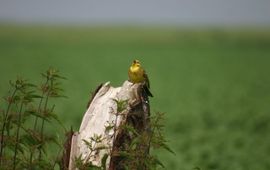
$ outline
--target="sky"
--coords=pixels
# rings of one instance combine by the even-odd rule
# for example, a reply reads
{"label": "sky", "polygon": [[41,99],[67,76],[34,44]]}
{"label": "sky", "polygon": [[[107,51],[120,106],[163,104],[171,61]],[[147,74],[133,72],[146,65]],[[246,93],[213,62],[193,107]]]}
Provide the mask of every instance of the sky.
{"label": "sky", "polygon": [[108,23],[110,24],[121,23],[155,24],[198,25],[270,25],[270,0],[0,0],[0,22],[18,22],[29,23],[34,22],[41,23],[64,23],[85,24]]}

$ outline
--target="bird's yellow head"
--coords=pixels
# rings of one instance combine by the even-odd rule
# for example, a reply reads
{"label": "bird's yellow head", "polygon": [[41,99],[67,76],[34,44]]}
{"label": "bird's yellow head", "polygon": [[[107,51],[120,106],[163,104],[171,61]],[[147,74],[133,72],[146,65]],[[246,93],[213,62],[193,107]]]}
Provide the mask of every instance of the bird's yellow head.
{"label": "bird's yellow head", "polygon": [[132,67],[140,67],[140,63],[139,60],[134,60],[132,64]]}

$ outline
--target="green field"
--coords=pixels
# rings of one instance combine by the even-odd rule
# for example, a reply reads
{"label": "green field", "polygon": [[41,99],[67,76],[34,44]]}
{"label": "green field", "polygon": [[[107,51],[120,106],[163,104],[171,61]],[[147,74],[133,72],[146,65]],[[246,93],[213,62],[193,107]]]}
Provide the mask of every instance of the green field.
{"label": "green field", "polygon": [[[9,80],[14,80],[19,75],[35,83],[39,83],[41,73],[51,66],[57,68],[68,79],[62,83],[68,98],[58,101],[56,108],[60,118],[67,127],[73,126],[77,131],[91,93],[99,83],[110,81],[113,86],[120,86],[127,78],[127,69],[133,59],[140,59],[148,74],[151,82],[151,90],[155,97],[151,99],[151,107],[152,111],[166,112],[166,135],[169,141],[169,146],[177,153],[175,155],[162,151],[157,152],[168,170],[193,170],[196,166],[204,170],[270,170],[270,164],[270,75],[270,32],[262,30],[220,29],[158,28],[107,27],[71,27],[7,26],[1,25],[0,30],[0,93],[2,97],[7,94]],[[1,100],[0,107],[5,106]]]}

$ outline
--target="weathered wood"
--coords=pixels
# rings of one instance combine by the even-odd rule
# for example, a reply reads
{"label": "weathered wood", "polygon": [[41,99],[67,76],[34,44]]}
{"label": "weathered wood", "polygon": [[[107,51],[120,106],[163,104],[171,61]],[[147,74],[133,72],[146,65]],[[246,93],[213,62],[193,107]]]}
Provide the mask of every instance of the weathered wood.
{"label": "weathered wood", "polygon": [[65,134],[66,140],[64,144],[64,147],[61,161],[60,165],[60,169],[63,170],[68,170],[69,166],[70,157],[71,151],[71,147],[72,139],[76,139],[74,138],[73,137],[74,133],[72,127],[71,130]]}
{"label": "weathered wood", "polygon": [[[81,159],[97,166],[101,166],[101,161],[104,155],[108,155],[106,163],[106,169],[114,170],[117,169],[122,169],[116,166],[122,161],[112,154],[116,151],[125,149],[123,144],[128,144],[133,138],[123,130],[118,130],[119,125],[128,124],[132,126],[140,133],[148,133],[149,129],[149,113],[150,113],[148,97],[144,91],[143,84],[135,84],[125,81],[122,87],[113,88],[108,81],[98,89],[90,102],[91,102],[87,110],[84,115],[79,132],[73,133],[71,148],[69,166],[70,170],[76,169],[74,161],[76,157],[81,157]],[[91,141],[89,139],[95,135],[102,136],[102,142],[98,143],[92,143],[92,148],[103,148],[91,151],[84,141]],[[128,104],[126,108],[121,113],[117,113],[117,105],[115,100],[122,101],[126,100]],[[141,148],[145,154],[148,154],[149,146],[147,141],[145,141]],[[115,128],[107,128],[113,124]]]}

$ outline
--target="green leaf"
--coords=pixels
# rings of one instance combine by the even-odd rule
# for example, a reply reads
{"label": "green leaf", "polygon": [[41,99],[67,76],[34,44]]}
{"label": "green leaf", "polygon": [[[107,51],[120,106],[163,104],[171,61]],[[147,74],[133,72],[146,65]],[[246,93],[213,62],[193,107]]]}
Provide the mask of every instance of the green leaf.
{"label": "green leaf", "polygon": [[58,75],[54,75],[54,77],[62,79],[67,80],[67,78],[63,76]]}
{"label": "green leaf", "polygon": [[139,136],[139,135],[134,127],[133,127],[129,125],[121,125],[121,129],[122,128],[128,131],[129,132],[131,132],[136,135]]}
{"label": "green leaf", "polygon": [[157,165],[161,166],[162,168],[166,168],[165,167],[161,161],[159,159],[155,158],[154,157],[153,162],[156,166]]}
{"label": "green leaf", "polygon": [[49,120],[51,118],[55,120],[66,132],[67,130],[64,125],[61,121],[57,115],[58,114],[56,114],[52,112],[48,114]]}
{"label": "green leaf", "polygon": [[49,119],[45,116],[44,115],[39,113],[35,111],[26,111],[26,113],[28,113],[36,117],[42,118],[41,119],[46,121],[49,122]]}
{"label": "green leaf", "polygon": [[102,165],[102,169],[105,170],[106,170],[106,162],[109,155],[108,154],[104,154],[101,161]]}
{"label": "green leaf", "polygon": [[137,146],[141,141],[139,137],[134,137],[136,138],[133,138],[129,146],[130,148],[134,150],[134,148],[135,150]]}
{"label": "green leaf", "polygon": [[112,99],[116,104],[117,106],[117,113],[120,113],[127,108],[127,106],[128,100],[124,100]]}
{"label": "green leaf", "polygon": [[37,95],[33,94],[35,95],[30,95],[31,98],[43,98],[43,96]]}
{"label": "green leaf", "polygon": [[92,142],[90,142],[84,139],[82,139],[86,146],[91,150],[92,150]]}
{"label": "green leaf", "polygon": [[109,132],[110,130],[114,129],[115,125],[108,125],[106,126],[105,127],[105,132]]}
{"label": "green leaf", "polygon": [[24,85],[28,86],[29,87],[35,87],[37,86],[31,83],[25,83]]}
{"label": "green leaf", "polygon": [[127,159],[131,157],[131,153],[130,153],[126,151],[120,151],[116,153],[118,154],[117,155],[123,158],[126,158]]}
{"label": "green leaf", "polygon": [[163,143],[161,143],[161,147],[173,154],[176,155],[176,154],[167,144]]}
{"label": "green leaf", "polygon": [[33,146],[39,145],[39,144],[41,141],[40,133],[39,135],[38,133],[33,131],[33,130],[28,129],[28,134],[22,136],[22,140],[24,144],[24,145]]}

